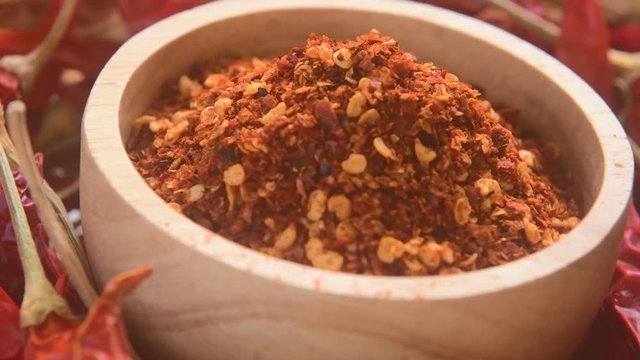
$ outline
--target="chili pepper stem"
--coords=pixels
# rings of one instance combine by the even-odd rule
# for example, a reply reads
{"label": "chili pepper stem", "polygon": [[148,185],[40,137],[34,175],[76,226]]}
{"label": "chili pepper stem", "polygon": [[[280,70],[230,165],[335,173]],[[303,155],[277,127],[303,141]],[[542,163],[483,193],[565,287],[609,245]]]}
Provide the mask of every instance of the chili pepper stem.
{"label": "chili pepper stem", "polygon": [[89,306],[97,300],[98,296],[89,277],[84,270],[83,265],[77,256],[74,250],[69,244],[67,235],[51,203],[47,198],[44,191],[43,182],[33,161],[34,155],[28,133],[26,118],[26,107],[21,101],[15,101],[9,104],[7,114],[9,129],[16,151],[18,161],[21,165],[21,171],[27,182],[31,196],[36,205],[38,214],[53,246],[69,275],[71,281],[85,304]]}
{"label": "chili pepper stem", "polygon": [[528,30],[534,32],[545,41],[553,43],[560,33],[560,29],[554,24],[528,11],[510,0],[485,0],[486,3],[507,12],[519,23]]}
{"label": "chili pepper stem", "polygon": [[[65,206],[58,195],[48,184],[44,179],[42,185],[47,199],[51,202],[56,214],[62,223],[66,232],[67,236],[72,247],[84,270],[89,279],[93,279],[93,274],[82,245],[79,241],[74,231],[74,228],[68,216]],[[2,104],[0,104],[0,143],[5,151],[12,169],[16,170],[22,168],[17,158],[15,146],[11,140],[7,131]],[[33,157],[28,160],[31,162]],[[91,304],[84,304],[88,306]]]}
{"label": "chili pepper stem", "polygon": [[20,256],[25,277],[25,292],[20,314],[21,326],[25,327],[42,323],[49,313],[54,312],[66,317],[73,315],[65,300],[58,295],[46,276],[37,251],[29,226],[28,222],[5,150],[0,146],[0,164],[1,180],[6,201],[9,209]]}
{"label": "chili pepper stem", "polygon": [[42,67],[46,64],[63,37],[71,20],[75,9],[79,0],[66,0],[63,5],[53,25],[44,40],[34,49],[26,55],[6,55],[0,59],[0,67],[17,75],[20,80],[22,89],[25,93],[30,91]]}

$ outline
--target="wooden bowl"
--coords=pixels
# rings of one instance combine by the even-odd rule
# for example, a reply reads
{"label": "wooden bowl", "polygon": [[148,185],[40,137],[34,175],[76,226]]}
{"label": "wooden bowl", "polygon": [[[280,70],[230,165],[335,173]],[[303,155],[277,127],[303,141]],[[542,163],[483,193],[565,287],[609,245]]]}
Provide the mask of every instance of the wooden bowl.
{"label": "wooden bowl", "polygon": [[[315,0],[303,2],[275,0],[267,2],[216,2],[173,16],[136,35],[115,54],[101,74],[91,94],[84,117],[81,174],[81,205],[87,252],[100,285],[118,273],[145,264],[152,266],[155,274],[126,302],[126,314],[135,346],[148,358],[284,359],[288,358],[353,359],[445,358],[449,359],[551,359],[568,357],[585,334],[601,302],[611,276],[624,223],[632,183],[633,161],[624,131],[603,101],[578,77],[546,53],[498,29],[462,15],[416,3],[377,0],[357,2]],[[523,121],[535,129],[541,137],[560,143],[584,195],[586,217],[579,226],[555,245],[523,259],[489,269],[455,275],[424,277],[378,277],[328,272],[263,255],[214,234],[172,210],[145,183],[129,161],[124,146],[132,120],[148,108],[165,82],[175,79],[197,61],[229,55],[275,55],[302,44],[311,31],[346,40],[373,28],[392,36],[422,61],[431,61],[458,74],[464,80],[480,86],[490,100],[521,109]]]}

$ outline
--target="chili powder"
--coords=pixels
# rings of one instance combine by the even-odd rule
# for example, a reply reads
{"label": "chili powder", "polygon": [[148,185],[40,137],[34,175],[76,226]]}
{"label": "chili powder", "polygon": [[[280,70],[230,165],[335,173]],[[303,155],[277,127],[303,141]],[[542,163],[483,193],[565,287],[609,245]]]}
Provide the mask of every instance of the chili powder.
{"label": "chili powder", "polygon": [[402,50],[393,39],[374,32],[341,43],[325,36],[310,35],[305,47],[295,48],[279,58],[267,59],[249,58],[199,67],[189,76],[183,75],[153,107],[135,121],[127,149],[132,162],[151,188],[174,208],[201,225],[247,247],[277,257],[325,269],[376,275],[414,275],[447,274],[484,268],[512,261],[551,245],[579,223],[576,190],[566,174],[559,171],[559,150],[551,143],[539,148],[532,140],[520,138],[507,118],[513,111],[498,112],[473,88],[451,73],[430,63],[419,63],[413,55]]}

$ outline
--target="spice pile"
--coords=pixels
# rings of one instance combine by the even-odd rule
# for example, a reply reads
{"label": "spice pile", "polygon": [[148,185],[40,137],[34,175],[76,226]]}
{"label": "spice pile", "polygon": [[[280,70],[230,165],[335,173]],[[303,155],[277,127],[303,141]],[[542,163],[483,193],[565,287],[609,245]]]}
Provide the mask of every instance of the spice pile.
{"label": "spice pile", "polygon": [[153,190],[176,209],[201,225],[250,248],[285,259],[325,269],[376,275],[412,275],[447,274],[489,267],[517,259],[555,243],[579,222],[575,188],[558,169],[558,148],[549,144],[539,149],[533,141],[515,137],[513,126],[499,113],[478,92],[452,74],[429,63],[419,64],[413,55],[402,50],[393,39],[373,31],[354,40],[339,42],[324,36],[311,35],[306,45],[276,59],[243,59],[223,64],[202,66],[190,77],[184,75],[150,111],[135,120],[127,146],[131,161]]}

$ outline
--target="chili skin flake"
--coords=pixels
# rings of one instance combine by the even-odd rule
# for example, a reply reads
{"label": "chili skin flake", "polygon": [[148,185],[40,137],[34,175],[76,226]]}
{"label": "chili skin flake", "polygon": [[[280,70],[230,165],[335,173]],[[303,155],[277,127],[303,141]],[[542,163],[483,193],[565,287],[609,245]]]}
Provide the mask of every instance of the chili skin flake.
{"label": "chili skin flake", "polygon": [[134,121],[127,147],[131,161],[150,187],[175,209],[205,227],[247,247],[277,257],[324,269],[374,275],[428,275],[457,273],[498,265],[521,258],[555,243],[580,222],[576,188],[559,169],[559,151],[552,143],[539,147],[533,141],[520,138],[507,118],[515,111],[495,111],[479,92],[447,71],[428,63],[419,63],[413,55],[402,50],[393,39],[374,32],[341,43],[325,36],[310,35],[305,47],[296,48],[275,59],[249,58],[200,66],[189,76],[183,75],[151,109]]}

